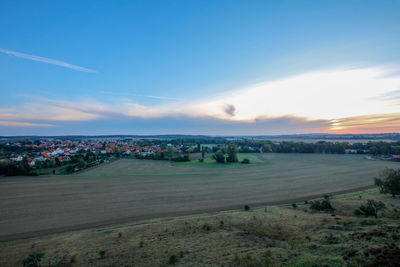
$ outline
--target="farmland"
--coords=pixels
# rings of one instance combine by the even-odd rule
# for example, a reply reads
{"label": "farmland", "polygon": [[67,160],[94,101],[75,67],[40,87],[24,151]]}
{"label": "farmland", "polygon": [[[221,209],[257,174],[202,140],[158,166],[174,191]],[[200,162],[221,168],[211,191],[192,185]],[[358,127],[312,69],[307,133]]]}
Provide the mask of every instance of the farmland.
{"label": "farmland", "polygon": [[287,154],[250,154],[257,159],[250,164],[227,164],[222,167],[212,162],[204,162],[204,167],[200,162],[176,163],[161,161],[123,159],[88,171],[73,175],[29,177],[0,177],[0,236],[2,240],[54,231],[62,231],[127,221],[238,208],[245,204],[259,205],[361,187],[371,185],[373,177],[384,167],[398,167],[399,163],[376,160],[369,160],[357,155]]}

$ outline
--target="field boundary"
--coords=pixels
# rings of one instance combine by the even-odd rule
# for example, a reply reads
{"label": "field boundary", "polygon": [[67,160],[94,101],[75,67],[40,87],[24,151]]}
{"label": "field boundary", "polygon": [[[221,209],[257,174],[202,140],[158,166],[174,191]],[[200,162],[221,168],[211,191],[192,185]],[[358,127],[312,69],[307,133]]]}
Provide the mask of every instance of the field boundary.
{"label": "field boundary", "polygon": [[242,209],[244,204],[247,204],[254,208],[264,206],[271,206],[289,204],[319,198],[328,195],[339,195],[375,188],[375,185],[367,185],[369,186],[356,187],[354,188],[324,193],[315,194],[302,197],[283,200],[263,202],[247,203],[243,203],[243,205],[232,205],[222,207],[187,211],[183,211],[163,213],[159,213],[148,215],[144,215],[101,221],[97,222],[64,227],[43,230],[0,236],[0,242],[5,242],[20,239],[24,239],[59,233],[63,233],[73,231],[107,226],[116,224],[120,224],[129,222],[146,220],[162,218],[175,217],[200,214],[212,214],[218,212],[225,211]]}

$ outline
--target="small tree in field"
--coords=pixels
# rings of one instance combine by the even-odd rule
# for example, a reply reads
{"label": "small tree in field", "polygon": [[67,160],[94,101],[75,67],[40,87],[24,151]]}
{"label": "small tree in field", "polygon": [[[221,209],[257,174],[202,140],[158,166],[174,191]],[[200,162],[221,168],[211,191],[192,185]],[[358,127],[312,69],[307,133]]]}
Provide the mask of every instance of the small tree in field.
{"label": "small tree in field", "polygon": [[229,144],[227,148],[227,153],[228,155],[226,159],[227,162],[238,162],[238,159],[237,154],[238,150],[236,146],[237,145],[231,144]]}
{"label": "small tree in field", "polygon": [[213,159],[215,159],[217,163],[224,163],[225,161],[225,157],[224,153],[220,150],[219,150],[213,155]]}
{"label": "small tree in field", "polygon": [[383,202],[379,201],[372,200],[368,200],[366,204],[365,205],[361,205],[359,208],[354,211],[355,215],[363,215],[367,217],[370,216],[374,216],[376,219],[378,216],[378,212],[381,210],[385,209],[385,205]]}
{"label": "small tree in field", "polygon": [[37,253],[35,252],[31,254],[28,257],[23,260],[22,265],[25,267],[34,267],[41,266],[40,261],[41,263],[42,258],[44,255],[44,253]]}
{"label": "small tree in field", "polygon": [[330,201],[329,196],[325,195],[323,200],[316,200],[311,202],[310,204],[310,208],[314,210],[329,212],[331,212],[335,211],[335,210],[331,204]]}
{"label": "small tree in field", "polygon": [[394,170],[396,169],[386,168],[384,170],[379,173],[379,178],[375,178],[375,183],[379,188],[381,193],[386,194],[391,194],[394,198],[396,195],[400,195],[400,169]]}

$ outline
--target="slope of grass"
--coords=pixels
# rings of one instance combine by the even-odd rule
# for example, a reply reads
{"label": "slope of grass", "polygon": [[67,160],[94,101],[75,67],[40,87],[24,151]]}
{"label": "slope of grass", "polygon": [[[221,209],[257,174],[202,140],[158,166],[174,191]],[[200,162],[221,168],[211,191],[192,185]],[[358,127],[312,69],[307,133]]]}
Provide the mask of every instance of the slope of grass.
{"label": "slope of grass", "polygon": [[[71,266],[165,266],[172,264],[179,266],[365,266],[378,266],[382,258],[388,260],[385,265],[396,260],[400,252],[399,229],[400,218],[391,216],[400,208],[400,200],[378,194],[377,188],[364,191],[333,197],[332,203],[336,209],[335,217],[328,213],[310,211],[308,203],[300,202],[295,209],[290,205],[262,207],[248,211],[238,210],[208,214],[178,217],[123,224],[7,242],[0,243],[0,266],[17,266],[29,255],[35,252],[41,252],[45,254],[42,262],[44,266],[59,263]],[[353,216],[352,211],[367,199],[373,199],[385,202],[388,208],[378,219]],[[104,255],[100,256],[99,251],[104,251]]]}

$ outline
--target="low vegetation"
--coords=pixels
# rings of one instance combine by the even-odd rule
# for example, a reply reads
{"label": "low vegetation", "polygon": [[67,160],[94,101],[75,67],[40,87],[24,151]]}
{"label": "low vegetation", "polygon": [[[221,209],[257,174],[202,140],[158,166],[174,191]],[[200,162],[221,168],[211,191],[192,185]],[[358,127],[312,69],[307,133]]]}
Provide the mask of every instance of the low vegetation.
{"label": "low vegetation", "polygon": [[381,193],[387,194],[391,194],[394,198],[396,195],[400,195],[400,168],[398,169],[385,168],[384,170],[380,172],[379,177],[380,178],[375,178],[375,183],[379,188]]}
{"label": "low vegetation", "polygon": [[[305,202],[298,202],[286,205],[252,208],[250,213],[246,209],[213,214],[195,215],[116,225],[62,234],[57,234],[0,243],[0,266],[17,266],[23,263],[38,262],[43,266],[50,266],[56,263],[60,266],[166,266],[170,265],[185,266],[397,266],[400,258],[400,217],[392,217],[393,212],[400,210],[400,200],[380,193],[377,188],[363,191]],[[369,203],[383,203],[387,208],[379,209],[379,220],[373,215],[369,218],[359,215],[355,215],[353,211]],[[335,216],[325,212],[313,211],[310,204],[318,202],[325,208],[328,202],[335,211]]]}
{"label": "low vegetation", "polygon": [[316,200],[311,202],[310,204],[310,208],[313,210],[328,212],[332,212],[335,211],[335,210],[331,204],[329,196],[326,195],[323,200]]}

